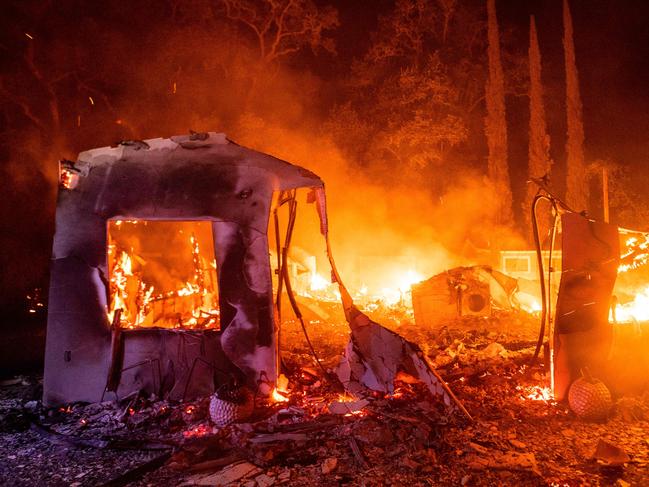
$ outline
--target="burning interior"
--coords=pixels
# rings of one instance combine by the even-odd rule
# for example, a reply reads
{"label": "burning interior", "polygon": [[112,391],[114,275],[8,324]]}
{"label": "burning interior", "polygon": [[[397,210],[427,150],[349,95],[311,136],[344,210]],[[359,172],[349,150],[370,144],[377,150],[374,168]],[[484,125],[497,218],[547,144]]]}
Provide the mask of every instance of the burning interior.
{"label": "burning interior", "polygon": [[119,320],[119,326],[129,329],[145,328],[220,329],[217,275],[211,224],[205,221],[185,222],[164,221],[112,220],[108,222],[108,247],[107,251],[110,289],[108,319],[112,324],[117,310],[121,310]]}

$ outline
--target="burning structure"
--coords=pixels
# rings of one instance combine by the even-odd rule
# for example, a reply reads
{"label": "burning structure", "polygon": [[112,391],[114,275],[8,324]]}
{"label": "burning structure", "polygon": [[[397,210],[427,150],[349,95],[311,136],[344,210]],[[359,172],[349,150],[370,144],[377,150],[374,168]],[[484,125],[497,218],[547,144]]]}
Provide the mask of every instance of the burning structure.
{"label": "burning structure", "polygon": [[491,314],[492,302],[501,308],[509,310],[512,306],[512,300],[517,284],[516,280],[492,269],[488,266],[474,266],[451,269],[432,277],[426,281],[412,286],[413,300],[413,307],[417,323],[426,326],[435,326],[447,320],[469,315],[484,316]]}
{"label": "burning structure", "polygon": [[123,143],[81,153],[75,162],[63,161],[53,250],[44,379],[44,403],[51,405],[76,401],[99,402],[108,390],[122,396],[141,390],[178,397],[212,392],[219,371],[235,376],[255,387],[273,388],[277,373],[276,332],[267,231],[271,206],[275,193],[303,187],[323,188],[320,178],[307,170],[230,142],[223,134],[211,133]]}
{"label": "burning structure", "polygon": [[[96,149],[80,154],[76,162],[63,161],[53,257],[44,382],[44,403],[49,405],[77,401],[97,402],[109,391],[118,397],[142,391],[177,399],[214,392],[220,372],[223,384],[234,382],[267,395],[273,390],[279,373],[278,334],[282,291],[286,289],[292,308],[304,327],[303,319],[294,296],[289,275],[288,255],[296,214],[295,189],[311,187],[310,201],[316,204],[329,261],[352,335],[339,375],[346,389],[368,388],[392,393],[397,375],[404,372],[423,381],[434,396],[441,396],[446,406],[461,406],[417,346],[371,320],[356,307],[337,270],[331,254],[323,182],[313,173],[266,155],[236,145],[222,134],[210,133],[151,140],[122,142],[118,147]],[[271,205],[273,210],[277,264],[277,299],[274,304],[268,232]],[[284,242],[280,242],[279,208],[286,204],[289,210]]]}
{"label": "burning structure", "polygon": [[[605,383],[575,379],[584,367],[604,378],[612,325],[607,318],[616,273],[645,264],[647,235],[630,238],[621,260],[618,229],[567,210],[561,215],[562,267],[558,301],[548,291],[543,302],[554,306],[554,320],[542,314],[543,325],[548,324],[554,390],[540,385],[542,366],[536,362],[539,345],[519,349],[517,340],[498,343],[506,334],[474,329],[462,336],[438,325],[473,317],[481,321],[495,310],[517,312],[516,280],[485,266],[457,267],[412,286],[413,308],[420,328],[429,334],[411,342],[365,315],[374,309],[362,292],[351,294],[343,284],[331,254],[323,182],[318,176],[291,164],[236,145],[221,134],[211,133],[122,143],[118,147],[97,149],[80,154],[77,161],[62,163],[53,266],[43,403],[50,405],[78,401],[96,402],[108,394],[126,400],[88,406],[77,414],[71,406],[58,409],[87,434],[98,434],[92,420],[112,407],[125,423],[170,420],[159,425],[160,433],[182,415],[181,431],[171,433],[187,444],[209,435],[215,448],[204,455],[206,464],[230,449],[250,452],[250,462],[226,456],[227,466],[215,476],[196,474],[201,482],[221,483],[231,472],[246,469],[242,476],[261,476],[256,461],[302,452],[301,444],[315,434],[339,448],[344,438],[356,472],[365,472],[369,460],[390,462],[390,455],[363,432],[383,431],[386,444],[419,441],[416,456],[395,449],[412,470],[444,454],[443,460],[459,457],[456,444],[469,445],[461,461],[472,470],[505,469],[541,476],[534,453],[493,451],[471,440],[500,434],[496,424],[504,425],[509,444],[520,450],[527,446],[514,438],[524,427],[533,431],[532,410],[554,422],[563,414],[554,402],[581,380],[580,408],[589,413],[599,391],[608,394],[602,417],[609,415],[612,399]],[[297,293],[318,303],[341,299],[351,337],[334,376],[321,366],[322,374],[302,367],[280,376],[279,335],[283,290],[319,366],[290,282],[294,277]],[[310,202],[315,203],[332,273],[331,283],[318,275],[313,256],[288,253],[296,217],[296,189],[308,188]],[[269,395],[266,411],[274,409],[273,415],[259,422],[243,385]],[[472,428],[449,427],[448,412],[460,413]],[[318,467],[322,475],[332,472],[339,460],[331,456]],[[238,421],[255,420],[255,429],[241,436]],[[390,421],[398,421],[397,432],[409,425],[408,436],[392,435]],[[288,208],[286,227],[280,229],[279,208]],[[162,457],[178,468],[178,459],[169,450]],[[326,341],[336,324],[326,319]],[[279,457],[274,462],[293,462],[293,456]],[[209,400],[209,423],[205,396],[219,389]],[[474,396],[481,383],[491,388]],[[220,388],[235,379],[234,389]],[[195,397],[195,403],[172,400]],[[397,306],[406,306],[403,291]],[[502,404],[517,404],[510,413]],[[546,338],[542,326],[538,344]],[[622,308],[613,306],[623,321]],[[132,435],[130,423],[123,435]]]}

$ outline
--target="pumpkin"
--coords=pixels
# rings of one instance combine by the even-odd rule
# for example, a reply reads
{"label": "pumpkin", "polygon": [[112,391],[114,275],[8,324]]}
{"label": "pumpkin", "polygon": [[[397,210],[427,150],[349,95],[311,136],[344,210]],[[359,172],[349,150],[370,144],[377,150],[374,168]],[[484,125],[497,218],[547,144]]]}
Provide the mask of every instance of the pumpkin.
{"label": "pumpkin", "polygon": [[574,381],[570,387],[568,395],[568,400],[571,410],[579,417],[585,420],[596,421],[606,419],[612,407],[612,401],[610,392],[606,385],[601,381],[592,377],[587,369],[582,369],[582,377]]}
{"label": "pumpkin", "polygon": [[219,427],[224,427],[234,423],[243,421],[249,418],[252,414],[254,407],[254,398],[252,393],[247,387],[225,386],[218,390],[211,398],[209,410],[210,416],[215,425]]}

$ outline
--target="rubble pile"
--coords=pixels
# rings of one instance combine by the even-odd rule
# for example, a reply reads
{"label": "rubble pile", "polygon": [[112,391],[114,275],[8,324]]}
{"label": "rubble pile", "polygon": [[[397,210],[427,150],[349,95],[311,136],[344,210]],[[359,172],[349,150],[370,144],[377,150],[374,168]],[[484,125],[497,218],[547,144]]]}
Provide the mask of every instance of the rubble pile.
{"label": "rubble pile", "polygon": [[545,485],[604,484],[621,486],[639,484],[649,476],[649,444],[645,436],[649,422],[649,395],[617,398],[609,417],[597,423],[577,418],[566,405],[551,401],[548,373],[542,362],[531,364],[535,339],[510,324],[523,319],[514,312],[485,319],[460,319],[438,330],[419,330],[405,322],[398,325],[399,332],[422,345],[423,352],[473,419],[449,408],[424,385],[408,376],[398,376],[392,393],[363,392],[352,395],[342,389],[333,371],[348,337],[347,324],[309,323],[309,335],[324,367],[317,366],[302,338],[289,322],[283,329],[282,338],[290,343],[282,357],[288,384],[274,400],[256,397],[252,416],[242,422],[218,428],[209,418],[210,397],[174,403],[136,394],[118,401],[44,409],[39,402],[40,392],[36,377],[3,383],[0,389],[0,478],[7,485],[239,485],[248,487],[280,485]]}

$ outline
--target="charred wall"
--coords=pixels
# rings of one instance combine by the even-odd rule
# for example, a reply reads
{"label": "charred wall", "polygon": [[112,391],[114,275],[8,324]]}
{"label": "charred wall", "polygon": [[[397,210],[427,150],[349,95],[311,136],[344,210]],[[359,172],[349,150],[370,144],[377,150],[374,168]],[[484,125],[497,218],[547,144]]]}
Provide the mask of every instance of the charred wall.
{"label": "charred wall", "polygon": [[[103,148],[81,153],[76,162],[67,164],[68,187],[60,187],[57,207],[51,278],[44,379],[44,403],[55,404],[76,401],[98,401],[102,398],[111,361],[111,328],[106,312],[108,299],[107,250],[107,222],[112,219],[139,220],[212,220],[219,286],[222,331],[194,338],[182,330],[124,331],[124,373],[130,371],[131,376],[124,375],[117,393],[127,394],[139,388],[154,392],[157,386],[165,394],[192,389],[192,383],[208,385],[217,370],[242,373],[252,387],[263,377],[273,382],[276,374],[276,341],[267,235],[268,218],[273,192],[300,187],[322,187],[323,183],[316,175],[284,161],[242,147],[227,140],[223,134],[209,133],[200,137],[184,136],[123,144],[115,148]],[[187,349],[178,345],[189,340],[193,345]],[[153,362],[161,371],[153,373]]]}

